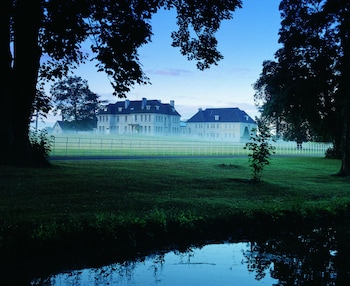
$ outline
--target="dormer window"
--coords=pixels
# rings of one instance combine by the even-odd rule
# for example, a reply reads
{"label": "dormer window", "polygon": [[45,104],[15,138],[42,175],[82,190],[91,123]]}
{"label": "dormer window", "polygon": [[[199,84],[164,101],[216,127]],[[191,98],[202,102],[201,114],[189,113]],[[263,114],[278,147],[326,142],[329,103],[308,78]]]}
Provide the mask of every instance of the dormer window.
{"label": "dormer window", "polygon": [[214,115],[214,120],[217,121],[221,118],[220,117],[219,115]]}
{"label": "dormer window", "polygon": [[122,111],[122,107],[118,107],[118,111],[121,112]]}
{"label": "dormer window", "polygon": [[249,117],[248,115],[243,116],[245,117],[246,121],[248,121]]}
{"label": "dormer window", "polygon": [[159,106],[155,106],[156,110],[158,111],[160,107]]}
{"label": "dormer window", "polygon": [[146,110],[150,110],[151,106],[150,105],[146,105]]}

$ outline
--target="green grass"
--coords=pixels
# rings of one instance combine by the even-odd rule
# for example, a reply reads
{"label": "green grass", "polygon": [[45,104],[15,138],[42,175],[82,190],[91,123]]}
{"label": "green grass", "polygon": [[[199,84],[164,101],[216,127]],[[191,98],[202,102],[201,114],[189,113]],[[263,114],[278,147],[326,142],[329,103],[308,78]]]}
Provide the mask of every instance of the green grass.
{"label": "green grass", "polygon": [[286,213],[292,212],[299,216],[306,218],[320,214],[336,214],[346,211],[350,200],[350,179],[333,176],[338,170],[341,163],[337,160],[330,160],[314,157],[274,157],[265,170],[260,184],[255,184],[250,181],[251,175],[247,158],[195,159],[112,160],[100,161],[70,161],[54,162],[52,168],[44,169],[25,169],[1,166],[0,181],[0,244],[5,245],[12,235],[19,232],[25,237],[35,240],[59,239],[60,236],[83,232],[88,228],[105,233],[115,233],[120,228],[126,229],[131,228],[146,229],[151,223],[165,229],[172,222],[187,228],[198,222],[225,220],[238,216],[247,217],[263,214],[273,217],[281,217]]}

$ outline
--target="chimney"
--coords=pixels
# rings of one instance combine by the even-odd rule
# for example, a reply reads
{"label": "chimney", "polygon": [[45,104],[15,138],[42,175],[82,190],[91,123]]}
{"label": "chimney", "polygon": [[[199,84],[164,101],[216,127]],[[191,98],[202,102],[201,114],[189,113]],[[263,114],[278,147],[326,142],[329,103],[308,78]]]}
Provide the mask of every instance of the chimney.
{"label": "chimney", "polygon": [[125,102],[125,109],[127,109],[128,108],[130,104],[130,100],[126,99]]}
{"label": "chimney", "polygon": [[147,98],[142,98],[142,110],[145,109],[145,108],[147,104]]}
{"label": "chimney", "polygon": [[170,104],[173,108],[174,106],[174,100],[170,100]]}

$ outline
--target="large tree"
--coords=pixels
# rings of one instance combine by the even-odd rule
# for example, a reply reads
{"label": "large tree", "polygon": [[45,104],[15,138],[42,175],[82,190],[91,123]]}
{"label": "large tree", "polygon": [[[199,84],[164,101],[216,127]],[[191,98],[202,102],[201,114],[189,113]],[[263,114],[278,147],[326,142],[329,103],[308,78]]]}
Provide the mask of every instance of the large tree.
{"label": "large tree", "polygon": [[263,113],[278,122],[284,121],[296,127],[302,124],[307,124],[314,133],[325,138],[332,138],[336,148],[340,150],[342,155],[342,165],[339,172],[340,175],[350,175],[350,42],[350,2],[338,0],[283,0],[280,5],[280,9],[282,18],[279,42],[283,45],[276,53],[276,61],[265,61],[263,65],[263,71],[255,86],[256,91],[255,98],[260,101]]}
{"label": "large tree", "polygon": [[204,69],[217,62],[223,57],[217,50],[216,32],[219,28],[221,21],[232,17],[232,12],[242,4],[240,0],[209,1],[205,0],[31,0],[0,0],[0,81],[1,85],[0,98],[3,109],[0,116],[3,128],[0,143],[0,163],[29,164],[33,162],[28,136],[28,131],[32,108],[36,93],[38,77],[44,77],[48,79],[65,75],[69,69],[73,68],[86,60],[88,56],[81,52],[81,46],[87,39],[91,40],[92,57],[98,61],[97,70],[106,72],[109,77],[117,95],[122,97],[126,95],[132,85],[148,83],[148,79],[142,70],[138,55],[138,48],[151,41],[152,30],[149,22],[153,14],[162,8],[169,9],[176,9],[178,30],[172,33],[173,46],[180,48],[181,53],[191,60],[196,60],[199,69]]}
{"label": "large tree", "polygon": [[63,121],[71,122],[78,127],[86,128],[90,127],[91,128],[96,127],[97,119],[97,113],[101,106],[102,102],[97,94],[91,91],[88,85],[88,82],[77,76],[70,76],[59,81],[52,85],[50,92],[53,98],[54,112],[55,115],[59,113],[62,117]]}

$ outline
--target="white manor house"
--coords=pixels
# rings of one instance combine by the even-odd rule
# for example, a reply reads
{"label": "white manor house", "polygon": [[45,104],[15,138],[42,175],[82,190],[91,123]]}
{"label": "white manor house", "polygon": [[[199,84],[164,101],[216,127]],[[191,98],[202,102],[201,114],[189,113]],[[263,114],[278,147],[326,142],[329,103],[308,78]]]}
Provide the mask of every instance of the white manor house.
{"label": "white manor house", "polygon": [[181,115],[176,111],[173,99],[168,103],[163,103],[159,100],[148,100],[146,97],[141,100],[132,101],[126,100],[106,105],[99,113],[97,117],[97,133],[102,134],[134,134],[155,135],[186,136],[210,140],[215,140],[239,142],[245,141],[249,139],[252,129],[257,127],[255,121],[244,111],[237,108],[209,108],[204,110],[200,108],[197,113],[184,123],[180,121]]}
{"label": "white manor house", "polygon": [[244,111],[237,108],[209,108],[204,110],[200,108],[197,113],[190,118],[186,123],[186,134],[195,137],[210,140],[215,140],[237,142],[244,142],[249,140],[252,130],[257,127],[256,122]]}
{"label": "white manor house", "polygon": [[159,100],[147,100],[147,98],[142,98],[142,100],[134,101],[127,100],[123,101],[119,101],[113,104],[109,104],[97,115],[97,133],[104,134],[134,134],[157,135],[180,135],[180,119],[181,115],[175,110],[174,101],[172,100],[168,103],[163,103]]}

